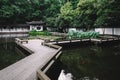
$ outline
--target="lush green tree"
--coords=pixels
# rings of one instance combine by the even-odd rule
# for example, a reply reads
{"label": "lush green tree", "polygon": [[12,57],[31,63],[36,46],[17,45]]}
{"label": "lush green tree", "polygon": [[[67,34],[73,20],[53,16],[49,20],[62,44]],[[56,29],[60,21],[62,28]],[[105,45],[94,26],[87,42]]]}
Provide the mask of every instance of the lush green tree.
{"label": "lush green tree", "polygon": [[[25,3],[22,4],[22,3],[19,2],[19,0],[15,1],[14,0],[11,0],[9,1],[9,0],[5,0],[0,2],[2,4],[0,4],[0,7],[1,7],[0,12],[1,14],[0,14],[0,18],[1,20],[0,21],[1,21],[1,23],[4,23],[7,22],[7,23],[11,23],[12,22],[12,23],[16,23],[17,22],[17,20],[20,20],[18,19],[19,17],[18,16],[20,16],[21,14],[24,13],[24,8],[21,8],[23,6],[23,4],[25,4]],[[21,6],[21,7],[20,7]]]}
{"label": "lush green tree", "polygon": [[43,13],[43,19],[46,23],[46,26],[51,27],[56,27],[56,18],[58,14],[60,11],[59,10],[62,4],[63,4],[62,1],[63,0],[46,0],[45,3],[44,11],[42,11]]}
{"label": "lush green tree", "polygon": [[76,25],[75,26],[75,21],[74,21],[77,16],[79,15],[79,11],[77,9],[73,9],[72,3],[70,2],[65,3],[63,6],[62,6],[60,10],[60,14],[58,14],[57,20],[56,20],[58,24],[59,27],[67,28],[68,27],[75,27]]}
{"label": "lush green tree", "polygon": [[113,10],[109,7],[113,6],[111,4],[114,2],[110,0],[79,0],[79,2],[77,6],[78,10],[79,8],[80,13],[79,18],[80,26],[84,27],[88,30],[91,28],[98,27],[102,27],[105,26],[103,27],[110,25],[108,24],[112,22],[108,22],[111,20],[111,17],[109,15],[112,11]]}
{"label": "lush green tree", "polygon": [[[69,27],[83,27],[87,29],[85,30],[89,30],[90,28],[99,27],[106,27],[115,26],[119,26],[120,16],[119,18],[120,9],[119,4],[120,2],[117,0],[75,0],[77,1],[71,0],[58,0],[59,7],[61,7],[60,10],[60,14],[58,10],[55,10],[55,8],[56,7],[54,7],[50,9],[49,8],[47,12],[53,11],[54,9],[56,12],[54,14],[56,13],[57,14],[53,16],[51,12],[51,16],[53,17],[48,17],[47,21],[48,21],[49,26],[54,26],[54,27],[56,26],[60,28]],[[54,3],[53,1],[52,3]]]}
{"label": "lush green tree", "polygon": [[89,30],[89,28],[93,27],[94,21],[95,21],[97,17],[96,14],[96,10],[94,5],[98,4],[96,2],[96,0],[80,0],[78,4],[77,5],[78,10],[80,11],[79,20],[80,23],[79,26],[84,27],[87,29],[85,30]]}
{"label": "lush green tree", "polygon": [[119,6],[120,2],[119,0],[112,0],[112,1],[109,7],[110,10],[108,12],[108,22],[107,20],[108,26],[117,27],[119,27],[120,25],[120,15],[119,17],[120,13],[120,4]]}
{"label": "lush green tree", "polygon": [[46,26],[49,27],[56,27],[56,18],[54,17],[48,17],[50,18],[46,18]]}
{"label": "lush green tree", "polygon": [[[57,14],[56,13],[54,13],[53,17],[50,17],[46,19],[48,24],[46,25],[54,27],[57,26],[58,28],[63,28],[63,27],[66,27],[69,26],[69,23],[71,21],[72,18],[72,12],[71,12],[73,9],[72,9],[72,4],[70,2],[65,3],[60,9],[60,10],[57,12]],[[61,6],[62,4],[59,4]],[[52,11],[52,13],[55,11]],[[55,10],[55,9],[52,9]],[[60,12],[58,13],[58,12]],[[59,0],[60,1],[60,0]],[[61,3],[61,2],[60,3]],[[55,7],[54,8],[55,8]],[[52,16],[52,15],[51,16]]]}
{"label": "lush green tree", "polygon": [[83,27],[87,29],[87,30],[94,27],[101,27],[120,26],[120,19],[119,15],[120,11],[120,1],[118,0],[0,0],[0,24],[6,24],[24,23],[28,21],[37,20],[42,20],[46,22],[46,26],[62,28],[71,27]]}
{"label": "lush green tree", "polygon": [[97,5],[96,3],[95,7],[97,11],[96,13],[97,17],[97,18],[94,24],[95,27],[105,27],[109,26],[109,22],[110,18],[109,13],[113,10],[109,7],[113,5],[110,5],[114,2],[113,1],[105,0],[100,0],[102,1],[97,1]]}
{"label": "lush green tree", "polygon": [[70,23],[73,19],[73,7],[71,3],[72,2],[68,2],[66,3],[62,6],[60,10],[60,14],[58,14],[57,21],[56,19],[59,29],[61,29],[61,30],[67,27],[71,26]]}
{"label": "lush green tree", "polygon": [[5,23],[5,25],[7,21],[8,25],[10,22],[10,24],[21,23],[25,23],[27,21],[36,20],[40,20],[40,19],[42,15],[41,16],[40,4],[43,4],[38,0],[1,0],[0,3],[0,8],[1,6],[0,11],[0,23]]}

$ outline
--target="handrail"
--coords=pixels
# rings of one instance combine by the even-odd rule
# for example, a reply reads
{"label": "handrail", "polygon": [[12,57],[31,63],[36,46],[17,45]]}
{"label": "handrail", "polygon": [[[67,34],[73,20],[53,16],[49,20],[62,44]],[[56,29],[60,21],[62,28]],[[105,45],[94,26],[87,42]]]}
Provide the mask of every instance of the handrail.
{"label": "handrail", "polygon": [[62,53],[61,49],[62,50],[61,46],[55,53],[57,53],[46,63],[47,64],[43,66],[41,70],[43,70],[43,72],[45,72],[46,74],[46,72],[55,61],[61,54]]}
{"label": "handrail", "polygon": [[[62,51],[61,51],[62,50],[62,47],[57,45],[53,45],[53,44],[46,43],[44,42],[42,43],[44,45],[58,50],[55,52],[56,54],[47,63],[46,65],[43,66],[42,69],[41,68],[37,70],[37,75],[40,80],[52,80],[45,74],[46,72],[55,61],[58,58]],[[41,70],[42,70],[42,71]]]}
{"label": "handrail", "polygon": [[[44,69],[43,71],[40,67],[37,71],[37,77],[41,80],[52,80],[45,74],[46,72],[55,61],[59,56],[60,55],[62,51],[61,52],[62,48],[62,47],[55,45],[47,43],[46,44],[45,42],[41,44],[45,44],[43,45],[47,46],[58,50],[54,53],[56,53],[45,65],[44,64],[42,68],[44,68]],[[18,38],[15,38],[15,40],[16,44],[17,44],[22,47],[26,50],[31,53],[35,53],[34,52],[23,46],[22,45],[22,41],[21,43],[22,40]]]}
{"label": "handrail", "polygon": [[61,50],[62,46],[61,48],[60,46],[47,43],[41,43],[44,45],[55,49],[59,49],[60,48]]}
{"label": "handrail", "polygon": [[17,45],[18,45],[27,51],[31,54],[35,53],[34,52],[21,44],[21,42],[17,41],[22,39],[16,38],[15,38],[15,41]]}
{"label": "handrail", "polygon": [[41,70],[37,70],[37,75],[40,80],[51,80],[49,77],[44,74]]}
{"label": "handrail", "polygon": [[81,41],[85,41],[83,40],[87,41],[91,41],[91,38],[86,38],[82,39],[76,39],[64,40],[60,40],[50,41],[46,43],[55,42],[57,44],[61,42],[67,41],[71,43],[72,42],[77,41],[75,40]]}
{"label": "handrail", "polygon": [[24,42],[28,43],[28,40],[22,40],[18,38],[15,38],[15,41],[22,43]]}

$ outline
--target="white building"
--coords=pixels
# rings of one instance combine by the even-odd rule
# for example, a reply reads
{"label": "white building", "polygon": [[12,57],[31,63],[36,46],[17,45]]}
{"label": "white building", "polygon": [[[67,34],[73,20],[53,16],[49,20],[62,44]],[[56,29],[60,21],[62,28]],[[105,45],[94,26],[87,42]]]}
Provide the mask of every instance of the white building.
{"label": "white building", "polygon": [[21,24],[7,25],[0,25],[0,34],[11,34],[18,33],[16,34],[21,33],[19,34],[23,33],[21,34],[26,33],[27,33],[32,30],[41,31],[43,31],[45,29],[44,25],[45,23],[41,21],[33,21],[31,22],[27,22],[27,24]]}
{"label": "white building", "polygon": [[101,34],[105,34],[116,35],[120,35],[120,28],[119,27],[117,28],[95,28],[95,31],[100,33]]}
{"label": "white building", "polygon": [[39,31],[43,31],[45,29],[44,24],[46,24],[42,21],[31,21],[33,22],[28,22],[26,23],[30,25],[30,31],[34,30]]}
{"label": "white building", "polygon": [[30,29],[29,30],[29,25],[25,24],[16,24],[12,25],[0,25],[0,34],[4,34],[15,33],[28,33]]}

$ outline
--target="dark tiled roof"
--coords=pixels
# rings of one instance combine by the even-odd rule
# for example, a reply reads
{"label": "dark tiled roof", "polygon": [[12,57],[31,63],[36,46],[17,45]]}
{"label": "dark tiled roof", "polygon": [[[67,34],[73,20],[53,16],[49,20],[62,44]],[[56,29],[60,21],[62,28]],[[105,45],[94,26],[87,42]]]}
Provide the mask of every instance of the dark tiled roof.
{"label": "dark tiled roof", "polygon": [[27,24],[36,25],[40,24],[44,24],[44,22],[42,21],[30,21],[32,22],[27,22]]}
{"label": "dark tiled roof", "polygon": [[29,25],[27,24],[11,24],[7,25],[0,25],[0,27],[29,27]]}

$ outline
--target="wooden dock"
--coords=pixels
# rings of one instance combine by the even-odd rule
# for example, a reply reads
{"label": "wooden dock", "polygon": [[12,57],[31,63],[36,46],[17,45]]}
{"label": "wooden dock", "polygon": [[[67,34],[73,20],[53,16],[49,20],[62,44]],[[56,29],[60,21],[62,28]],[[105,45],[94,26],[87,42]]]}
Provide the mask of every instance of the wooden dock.
{"label": "wooden dock", "polygon": [[62,40],[50,41],[46,43],[55,44],[63,44],[68,43],[69,45],[69,43],[82,42],[89,42],[87,41],[92,42],[96,44],[97,44],[105,42],[116,41],[120,40],[120,37],[116,36],[102,36],[99,38],[92,38],[80,39],[66,40]]}
{"label": "wooden dock", "polygon": [[47,43],[52,44],[62,44],[69,43],[67,44],[71,43],[80,42],[84,42],[91,41],[91,39],[77,39],[75,40],[62,40],[50,41]]}
{"label": "wooden dock", "polygon": [[16,41],[17,44],[22,47],[30,53],[32,54],[27,57],[13,64],[2,70],[0,70],[0,80],[37,80],[38,77],[43,80],[50,80],[50,78],[45,75],[46,72],[59,56],[61,53],[61,47],[60,47],[56,45],[52,45],[54,44],[69,43],[89,41],[97,42],[97,43],[101,42],[110,41],[119,40],[119,38],[115,37],[110,37],[104,38],[104,37],[100,39],[84,39],[74,40],[60,41],[56,41],[52,42],[44,43],[44,41],[39,39],[28,40],[28,42],[21,42],[21,40]]}
{"label": "wooden dock", "polygon": [[[51,48],[46,46],[44,46],[40,44],[44,41],[39,39],[36,39],[32,40],[28,40],[28,43],[22,43],[22,46],[26,47],[28,50],[32,50],[33,52],[34,53],[29,56],[15,63],[0,71],[0,80],[37,80],[38,77],[44,80],[50,80],[45,74],[46,70],[47,71],[54,61],[56,57],[57,58],[61,53],[61,47],[58,51],[58,49]],[[40,70],[45,66],[46,66],[45,70],[43,71]],[[48,66],[45,65],[49,64],[48,65]],[[54,57],[54,60],[53,59]]]}

